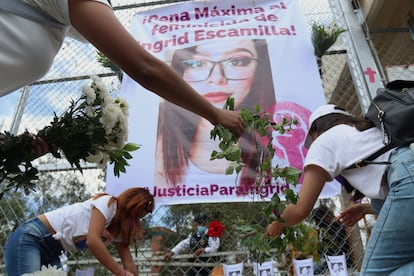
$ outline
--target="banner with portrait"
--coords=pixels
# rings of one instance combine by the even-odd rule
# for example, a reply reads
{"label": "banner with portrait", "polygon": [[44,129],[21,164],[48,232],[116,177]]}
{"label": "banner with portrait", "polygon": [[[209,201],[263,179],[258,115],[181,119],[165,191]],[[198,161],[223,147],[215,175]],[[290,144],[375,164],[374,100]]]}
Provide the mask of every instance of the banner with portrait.
{"label": "banner with portrait", "polygon": [[[326,103],[309,33],[306,28],[298,0],[277,1],[271,0],[255,1],[200,1],[183,3],[137,13],[131,21],[131,32],[143,48],[168,64],[199,93],[219,108],[223,108],[227,97],[234,97],[236,110],[247,108],[254,110],[257,105],[270,114],[276,122],[284,117],[292,117],[298,120],[298,124],[283,136],[276,132],[270,133],[273,138],[273,147],[275,151],[274,166],[302,168],[306,152],[304,140],[308,127],[308,117],[317,106]],[[122,85],[121,96],[127,99],[130,105],[129,140],[143,146],[134,154],[126,173],[117,178],[108,173],[107,192],[117,194],[129,187],[148,187],[160,204],[169,204],[246,201],[256,198],[269,198],[276,192],[282,197],[287,186],[283,183],[273,182],[259,190],[251,183],[257,174],[258,150],[265,142],[258,140],[256,135],[245,133],[239,140],[242,151],[243,161],[246,165],[238,175],[225,175],[227,163],[224,159],[210,161],[211,152],[218,149],[218,143],[210,138],[210,132],[213,127],[208,121],[172,104],[149,92],[125,75]],[[339,184],[329,183],[322,193],[323,198],[339,194]]]}

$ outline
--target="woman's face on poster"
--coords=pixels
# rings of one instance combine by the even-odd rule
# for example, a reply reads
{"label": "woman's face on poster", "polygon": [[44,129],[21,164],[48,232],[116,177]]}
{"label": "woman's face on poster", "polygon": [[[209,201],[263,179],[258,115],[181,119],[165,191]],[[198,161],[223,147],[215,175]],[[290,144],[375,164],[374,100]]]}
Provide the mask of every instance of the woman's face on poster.
{"label": "woman's face on poster", "polygon": [[239,106],[250,92],[257,66],[257,61],[258,55],[253,40],[234,40],[232,41],[224,41],[205,44],[197,46],[194,53],[191,58],[183,61],[183,78],[199,93],[217,107],[222,108],[228,96],[234,98],[235,102],[235,107]]}

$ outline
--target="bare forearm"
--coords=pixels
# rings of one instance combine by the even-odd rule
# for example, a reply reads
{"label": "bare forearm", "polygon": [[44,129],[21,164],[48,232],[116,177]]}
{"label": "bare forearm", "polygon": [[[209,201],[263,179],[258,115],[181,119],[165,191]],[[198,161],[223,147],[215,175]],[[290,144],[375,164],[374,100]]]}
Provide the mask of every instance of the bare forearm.
{"label": "bare forearm", "polygon": [[371,204],[369,203],[361,203],[360,206],[361,204],[362,213],[365,215],[370,214],[374,214],[374,211]]}
{"label": "bare forearm", "polygon": [[71,21],[72,25],[90,42],[106,56],[115,63],[134,80],[147,89],[167,100],[205,118],[213,124],[222,124],[229,129],[237,136],[241,136],[244,131],[245,126],[238,112],[220,109],[215,107],[193,89],[168,65],[141,47],[134,37],[132,37],[129,33],[116,18],[112,10],[106,5],[95,1],[69,0],[69,6]]}
{"label": "bare forearm", "polygon": [[120,258],[121,258],[122,262],[133,262],[133,260],[129,250],[129,246],[125,244],[113,242],[115,243],[113,243],[115,247],[116,248]]}
{"label": "bare forearm", "polygon": [[270,224],[268,226],[265,233],[266,235],[274,237],[279,236],[283,233],[285,227],[294,225],[299,223],[307,216],[306,212],[300,212],[296,205],[288,205],[282,214],[281,217],[283,220],[283,222],[279,222],[277,219]]}
{"label": "bare forearm", "polygon": [[154,58],[151,62],[147,62],[150,66],[146,73],[145,77],[132,73],[131,76],[144,87],[168,101],[169,101],[188,110],[205,118],[214,124],[217,123],[217,110],[214,106],[198,93],[167,65],[158,59]]}
{"label": "bare forearm", "polygon": [[[195,91],[177,74],[166,64],[142,48],[139,44],[127,31],[120,23],[115,16],[110,8],[105,5],[91,1],[70,0],[70,13],[72,23],[76,29],[96,47],[117,64],[121,69],[142,86],[169,101],[204,117],[213,123],[217,123],[217,112],[215,107]],[[103,31],[106,35],[101,35]],[[88,18],[87,22],[84,18]]]}
{"label": "bare forearm", "polygon": [[119,243],[114,242],[114,244],[118,252],[120,258],[125,269],[127,269],[127,270],[135,275],[138,275],[138,270],[133,258],[129,249],[129,244]]}
{"label": "bare forearm", "polygon": [[123,269],[115,260],[111,255],[103,243],[95,243],[93,242],[89,243],[88,241],[88,247],[89,249],[96,258],[101,264],[115,275],[122,275],[123,273]]}
{"label": "bare forearm", "polygon": [[283,224],[285,227],[290,226],[292,226],[302,222],[307,216],[308,214],[310,214],[300,210],[297,205],[289,204],[286,208],[282,214],[281,213],[281,217],[284,221]]}

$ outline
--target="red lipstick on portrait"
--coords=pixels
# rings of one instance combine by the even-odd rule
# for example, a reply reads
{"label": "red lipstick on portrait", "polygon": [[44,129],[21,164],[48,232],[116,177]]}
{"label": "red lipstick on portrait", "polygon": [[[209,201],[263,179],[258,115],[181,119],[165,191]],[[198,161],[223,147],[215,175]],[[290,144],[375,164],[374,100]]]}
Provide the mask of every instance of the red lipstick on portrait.
{"label": "red lipstick on portrait", "polygon": [[230,94],[229,93],[221,92],[209,92],[211,93],[204,94],[203,97],[205,97],[208,101],[213,103],[224,102]]}

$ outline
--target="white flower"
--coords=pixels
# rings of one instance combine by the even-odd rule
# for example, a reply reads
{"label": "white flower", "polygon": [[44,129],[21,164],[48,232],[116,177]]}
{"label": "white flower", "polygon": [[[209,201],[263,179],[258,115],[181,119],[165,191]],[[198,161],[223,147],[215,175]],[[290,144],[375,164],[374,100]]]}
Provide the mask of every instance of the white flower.
{"label": "white flower", "polygon": [[97,93],[97,96],[103,100],[104,101],[103,105],[105,105],[107,103],[112,101],[112,97],[106,88],[106,87],[103,82],[98,76],[94,75],[95,76],[91,76],[91,78],[93,81],[94,82],[93,87],[96,87],[95,93]]}
{"label": "white flower", "polygon": [[123,147],[125,143],[125,140],[118,139],[118,137],[113,137],[117,139],[112,139],[106,146],[105,144],[104,150],[107,151],[113,151],[115,150]]}
{"label": "white flower", "polygon": [[49,266],[47,267],[43,265],[40,271],[32,273],[26,273],[21,275],[24,276],[65,276],[68,274],[62,269],[56,267],[58,266]]}
{"label": "white flower", "polygon": [[[77,101],[72,101],[69,108],[59,116],[55,114],[51,124],[38,131],[37,135],[50,145],[56,145],[56,150],[52,155],[57,158],[66,158],[72,166],[82,171],[81,161],[96,163],[99,168],[105,168],[108,162],[114,164],[113,169],[114,175],[119,177],[120,173],[125,173],[125,167],[129,165],[127,161],[132,158],[131,152],[139,149],[139,145],[132,143],[127,143],[128,131],[128,106],[125,100],[112,98],[105,87],[103,82],[96,76],[92,76],[93,81],[89,87],[83,87],[83,94]],[[2,179],[11,180],[6,190],[22,187],[28,195],[28,190],[33,190],[33,182],[38,178],[36,173],[28,172],[34,168],[30,161],[25,160],[25,154],[17,149],[25,149],[32,140],[32,135],[26,131],[18,137],[6,131],[4,140],[9,142],[0,145],[5,157],[0,164],[0,175]]]}
{"label": "white flower", "polygon": [[86,158],[88,162],[94,163],[96,164],[98,168],[105,168],[107,164],[107,163],[110,159],[109,155],[100,151],[99,151],[94,155],[90,155]]}
{"label": "white flower", "polygon": [[87,106],[85,109],[85,115],[90,118],[93,118],[95,116],[95,112],[93,108],[91,106]]}
{"label": "white flower", "polygon": [[119,104],[123,114],[124,114],[125,117],[128,117],[129,115],[129,106],[126,100],[121,98],[118,98],[114,101]]}
{"label": "white flower", "polygon": [[[108,161],[115,161],[119,153],[114,153],[123,149],[128,139],[128,117],[129,113],[128,108],[128,104],[124,99],[120,98],[113,99],[100,78],[96,76],[92,76],[93,83],[92,83],[91,88],[94,92],[101,105],[99,106],[93,106],[93,110],[85,109],[85,113],[88,117],[97,118],[99,122],[105,131],[105,136],[107,140],[107,143],[103,145],[98,145],[91,151],[95,154],[90,154],[86,159],[86,161],[97,164],[98,167],[103,168],[105,167]],[[93,131],[96,126],[92,124],[91,135],[92,135]]]}
{"label": "white flower", "polygon": [[[123,136],[126,136],[127,138],[128,131],[128,118],[126,117],[119,117],[118,122],[119,123],[117,132],[119,137]],[[126,141],[128,139],[126,138],[125,138]]]}
{"label": "white flower", "polygon": [[88,105],[92,105],[96,98],[96,94],[94,89],[91,87],[87,85],[85,85],[82,90],[84,95],[86,96],[86,101]]}
{"label": "white flower", "polygon": [[102,160],[103,156],[101,151],[97,151],[97,152],[94,153],[96,154],[90,154],[90,155],[86,157],[86,161],[90,162],[91,163],[98,163]]}

